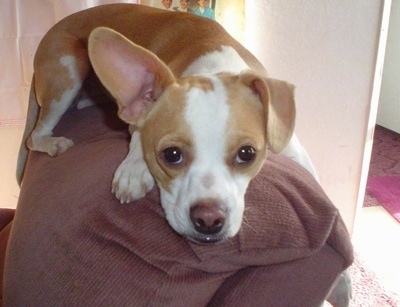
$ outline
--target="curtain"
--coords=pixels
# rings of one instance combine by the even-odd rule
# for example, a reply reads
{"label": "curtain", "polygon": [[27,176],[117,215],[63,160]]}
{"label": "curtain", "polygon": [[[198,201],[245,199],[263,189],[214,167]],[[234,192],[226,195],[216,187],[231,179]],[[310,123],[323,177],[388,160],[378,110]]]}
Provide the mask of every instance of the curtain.
{"label": "curtain", "polygon": [[44,34],[57,22],[64,17],[80,10],[104,4],[121,2],[130,3],[138,3],[140,0],[72,0],[0,0],[0,126],[10,126],[23,125],[25,121],[28,99],[33,68],[33,58],[37,47]]}

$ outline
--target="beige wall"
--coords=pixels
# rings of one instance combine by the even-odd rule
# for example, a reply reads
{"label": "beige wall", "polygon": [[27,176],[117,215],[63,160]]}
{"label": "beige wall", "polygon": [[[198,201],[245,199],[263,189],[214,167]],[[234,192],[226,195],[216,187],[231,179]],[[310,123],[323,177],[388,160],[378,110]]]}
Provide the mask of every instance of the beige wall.
{"label": "beige wall", "polygon": [[348,228],[352,231],[361,177],[361,173],[373,85],[383,5],[383,0],[369,1],[362,0],[312,1],[295,0],[289,1],[269,0],[246,1],[246,23],[245,43],[250,50],[254,52],[267,68],[271,77],[286,80],[296,85],[296,93],[298,110],[297,133],[310,154],[319,173],[322,185],[328,195],[340,210]]}
{"label": "beige wall", "polygon": [[242,42],[244,38],[245,24],[245,0],[237,0],[223,1],[219,0],[221,1],[217,1],[216,10],[216,20],[223,25],[226,30],[234,37],[238,40]]}

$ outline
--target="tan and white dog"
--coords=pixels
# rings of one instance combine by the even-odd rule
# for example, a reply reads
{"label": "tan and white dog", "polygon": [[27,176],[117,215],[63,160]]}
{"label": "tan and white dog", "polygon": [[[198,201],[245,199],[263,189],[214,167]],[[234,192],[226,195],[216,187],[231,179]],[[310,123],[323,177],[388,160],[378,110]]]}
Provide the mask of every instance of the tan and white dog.
{"label": "tan and white dog", "polygon": [[191,240],[204,243],[217,242],[236,235],[241,226],[244,207],[244,195],[249,182],[257,173],[263,164],[268,150],[277,153],[283,151],[315,174],[307,154],[293,134],[295,118],[294,87],[288,83],[268,78],[265,69],[254,56],[235,40],[216,22],[190,14],[171,12],[130,4],[116,4],[96,7],[71,15],[54,26],[41,41],[34,60],[34,72],[27,124],[18,164],[18,176],[21,181],[26,158],[25,140],[29,149],[48,153],[53,156],[61,155],[74,145],[72,140],[52,136],[53,129],[81,91],[85,90],[84,81],[98,77],[119,106],[118,116],[130,125],[132,136],[128,155],[115,172],[111,190],[123,204],[143,197],[157,182],[160,191],[162,205],[169,223],[175,231]]}

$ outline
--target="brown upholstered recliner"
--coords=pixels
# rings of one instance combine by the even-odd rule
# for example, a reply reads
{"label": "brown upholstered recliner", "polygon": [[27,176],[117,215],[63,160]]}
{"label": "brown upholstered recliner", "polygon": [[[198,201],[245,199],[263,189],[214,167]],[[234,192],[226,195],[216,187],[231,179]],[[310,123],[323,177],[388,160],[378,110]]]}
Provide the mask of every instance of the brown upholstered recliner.
{"label": "brown upholstered recliner", "polygon": [[[54,132],[74,139],[75,146],[66,153],[56,158],[37,152],[30,152],[17,209],[11,223],[13,211],[0,211],[1,266],[6,251],[3,284],[3,303],[9,306],[54,306],[58,305],[109,306],[319,306],[328,294],[338,275],[352,263],[352,250],[349,236],[337,210],[311,176],[294,162],[284,157],[270,155],[259,175],[252,181],[246,195],[246,206],[244,222],[239,234],[230,240],[219,244],[199,245],[188,241],[178,235],[169,227],[160,204],[158,190],[154,189],[146,198],[128,205],[121,205],[110,192],[113,173],[127,152],[129,139],[126,125],[119,121],[113,106],[91,107],[81,110],[69,110]],[[4,246],[12,223],[7,251]]]}

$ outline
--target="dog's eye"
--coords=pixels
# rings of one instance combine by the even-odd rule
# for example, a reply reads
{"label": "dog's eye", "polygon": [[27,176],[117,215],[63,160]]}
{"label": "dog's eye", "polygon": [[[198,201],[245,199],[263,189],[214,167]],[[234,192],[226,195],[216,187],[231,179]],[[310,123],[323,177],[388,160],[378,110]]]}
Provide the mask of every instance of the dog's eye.
{"label": "dog's eye", "polygon": [[238,151],[235,160],[236,163],[241,164],[248,163],[254,160],[256,156],[256,150],[251,146],[242,146]]}
{"label": "dog's eye", "polygon": [[171,147],[164,149],[162,152],[162,156],[165,162],[166,162],[173,165],[180,164],[183,160],[183,155],[179,147]]}

